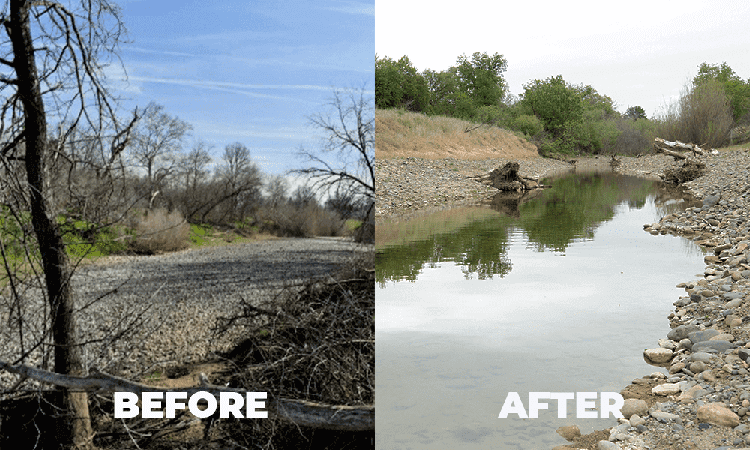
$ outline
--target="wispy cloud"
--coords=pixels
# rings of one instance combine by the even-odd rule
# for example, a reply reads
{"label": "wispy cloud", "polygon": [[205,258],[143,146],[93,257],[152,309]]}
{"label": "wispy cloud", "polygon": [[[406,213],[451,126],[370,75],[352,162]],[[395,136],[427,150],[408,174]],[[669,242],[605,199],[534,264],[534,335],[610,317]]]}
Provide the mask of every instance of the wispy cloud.
{"label": "wispy cloud", "polygon": [[351,14],[360,14],[365,15],[374,16],[375,12],[375,8],[373,3],[363,3],[351,1],[344,1],[338,2],[341,6],[325,6],[321,9],[331,10],[344,13]]}
{"label": "wispy cloud", "polygon": [[[188,86],[198,88],[224,91],[254,97],[281,100],[292,100],[305,102],[305,100],[295,96],[283,96],[264,94],[252,91],[261,90],[289,90],[320,91],[331,92],[331,86],[306,85],[279,85],[257,84],[250,84],[204,80],[169,78],[138,76],[128,76],[127,81],[141,83],[157,83],[184,86]],[[122,77],[119,81],[125,81]]]}

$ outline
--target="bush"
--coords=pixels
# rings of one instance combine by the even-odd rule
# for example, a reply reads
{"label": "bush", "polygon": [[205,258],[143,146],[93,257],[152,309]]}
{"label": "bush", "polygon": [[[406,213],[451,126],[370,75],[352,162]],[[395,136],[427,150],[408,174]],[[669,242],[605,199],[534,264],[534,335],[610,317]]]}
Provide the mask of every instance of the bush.
{"label": "bush", "polygon": [[170,213],[160,208],[135,215],[137,216],[131,219],[131,226],[135,231],[136,237],[130,241],[129,246],[131,250],[137,253],[150,254],[180,250],[188,247],[190,232],[189,226],[177,210]]}
{"label": "bush", "polygon": [[729,135],[733,122],[729,100],[723,88],[717,81],[707,81],[698,85],[688,84],[677,102],[669,106],[667,110],[660,118],[661,125],[659,136],[672,142],[676,140],[711,147],[722,147],[728,143]]}
{"label": "bush", "polygon": [[262,208],[258,213],[259,223],[262,230],[279,236],[290,237],[337,236],[344,234],[346,228],[345,221],[334,212],[323,208],[315,202],[303,205],[286,204],[271,208]]}
{"label": "bush", "polygon": [[524,114],[519,116],[511,122],[511,129],[522,133],[528,136],[535,136],[542,132],[544,128],[542,122],[536,116],[532,115],[528,115]]}
{"label": "bush", "polygon": [[626,155],[635,155],[647,153],[652,151],[652,145],[655,135],[647,128],[646,123],[651,121],[642,118],[635,121],[630,119],[620,118],[615,123],[620,132],[617,138],[615,146],[616,153]]}

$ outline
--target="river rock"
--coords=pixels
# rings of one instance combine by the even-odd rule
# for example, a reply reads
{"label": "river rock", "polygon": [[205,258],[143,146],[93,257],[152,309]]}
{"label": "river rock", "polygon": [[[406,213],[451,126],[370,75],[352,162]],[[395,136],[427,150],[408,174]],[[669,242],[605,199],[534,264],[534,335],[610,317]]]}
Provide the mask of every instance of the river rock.
{"label": "river rock", "polygon": [[720,340],[704,341],[694,344],[692,351],[696,352],[718,352],[720,353],[735,347],[733,343],[726,341]]}
{"label": "river rock", "polygon": [[605,441],[606,440],[602,440],[597,443],[597,450],[616,450],[619,448],[618,445],[613,442]]}
{"label": "river rock", "polygon": [[630,417],[629,422],[631,427],[636,427],[645,423],[647,421],[635,413]]}
{"label": "river rock", "polygon": [[707,329],[705,330],[692,332],[688,334],[688,339],[695,344],[701,342],[710,340],[713,337],[720,334],[719,330],[711,329]]}
{"label": "river rock", "polygon": [[573,442],[577,438],[581,436],[580,428],[576,425],[571,425],[569,426],[559,427],[556,431],[559,435],[568,441]]}
{"label": "river rock", "polygon": [[700,373],[708,369],[709,367],[705,362],[699,361],[695,361],[690,364],[689,369],[692,372],[696,374]]}
{"label": "river rock", "polygon": [[671,422],[679,418],[680,416],[678,415],[657,410],[650,413],[651,417],[652,417],[657,420],[665,422]]}
{"label": "river rock", "polygon": [[698,408],[697,413],[697,417],[699,421],[709,423],[720,426],[735,427],[739,425],[739,416],[722,404],[718,403],[708,403]]}
{"label": "river rock", "polygon": [[657,395],[666,396],[675,394],[680,392],[681,390],[678,384],[672,383],[663,383],[665,384],[658,385],[652,388],[652,394]]}
{"label": "river rock", "polygon": [[648,414],[648,405],[646,401],[641,399],[625,399],[621,412],[624,418],[628,419],[635,414],[642,417]]}
{"label": "river rock", "polygon": [[709,208],[716,205],[719,201],[721,197],[720,194],[711,194],[713,195],[706,196],[703,200],[703,204],[704,208]]}
{"label": "river rock", "polygon": [[690,360],[693,361],[699,361],[706,362],[706,363],[710,362],[711,356],[709,353],[705,352],[695,352],[690,355]]}
{"label": "river rock", "polygon": [[742,319],[734,315],[730,315],[725,318],[725,324],[731,328],[734,328],[739,326],[742,325]]}
{"label": "river rock", "polygon": [[700,330],[697,325],[680,325],[670,331],[667,336],[669,340],[678,341],[687,338],[689,333]]}
{"label": "river rock", "polygon": [[669,366],[669,363],[672,359],[674,355],[673,351],[669,349],[663,348],[659,348],[655,349],[648,349],[644,350],[643,355],[644,360],[651,365],[667,367]]}

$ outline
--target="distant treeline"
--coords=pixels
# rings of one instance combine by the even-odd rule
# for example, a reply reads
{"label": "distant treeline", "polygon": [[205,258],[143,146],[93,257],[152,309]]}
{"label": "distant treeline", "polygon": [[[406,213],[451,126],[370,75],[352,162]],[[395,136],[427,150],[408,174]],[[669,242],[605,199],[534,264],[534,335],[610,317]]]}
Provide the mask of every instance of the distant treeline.
{"label": "distant treeline", "polygon": [[430,115],[443,115],[505,128],[517,132],[536,144],[541,153],[636,154],[648,152],[655,136],[713,147],[720,147],[750,140],[750,79],[744,81],[725,63],[713,65],[702,63],[695,78],[686,85],[679,99],[659,115],[648,118],[642,106],[629,106],[624,114],[617,111],[611,98],[598,92],[590,85],[574,85],[565,81],[561,75],[531,81],[523,86],[524,91],[519,98],[510,94],[503,74],[507,69],[507,61],[501,54],[477,53],[459,56],[455,65],[441,72],[429,70],[418,72],[407,56],[394,60],[376,55],[376,107],[381,108],[401,108]]}

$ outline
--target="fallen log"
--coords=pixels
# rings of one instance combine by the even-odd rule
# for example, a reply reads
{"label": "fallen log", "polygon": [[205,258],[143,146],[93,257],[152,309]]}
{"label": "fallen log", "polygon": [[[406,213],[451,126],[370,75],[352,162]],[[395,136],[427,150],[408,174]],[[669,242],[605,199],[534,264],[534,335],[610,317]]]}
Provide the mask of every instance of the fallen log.
{"label": "fallen log", "polygon": [[[207,392],[216,397],[222,392],[233,392],[244,394],[252,391],[222,386],[211,385],[201,380],[200,386],[184,388],[166,388],[151,386],[130,381],[126,379],[96,371],[84,377],[65,375],[19,364],[13,365],[0,360],[0,369],[15,373],[27,378],[77,391],[105,391],[109,392],[124,391],[140,394],[144,392],[187,392],[189,396],[201,391]],[[358,406],[326,405],[303,400],[271,398],[270,394],[265,406],[269,411],[290,420],[299,425],[334,430],[361,431],[374,429],[375,407],[370,405]]]}
{"label": "fallen log", "polygon": [[692,156],[703,155],[705,152],[699,146],[692,143],[688,144],[677,141],[672,142],[659,138],[654,138],[654,148],[657,153],[662,153],[675,158],[676,159],[684,160],[688,158],[687,154],[679,153],[677,150],[692,152]]}

